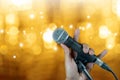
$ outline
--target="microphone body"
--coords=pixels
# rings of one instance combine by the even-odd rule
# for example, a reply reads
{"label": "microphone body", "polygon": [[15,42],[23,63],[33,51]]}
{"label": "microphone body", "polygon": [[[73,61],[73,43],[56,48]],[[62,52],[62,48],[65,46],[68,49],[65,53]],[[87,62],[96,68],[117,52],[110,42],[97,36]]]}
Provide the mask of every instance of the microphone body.
{"label": "microphone body", "polygon": [[96,57],[98,56],[87,54],[86,55],[83,51],[83,47],[82,44],[81,44],[77,42],[67,34],[68,33],[61,28],[57,28],[53,33],[53,38],[56,42],[60,44],[60,43],[64,44],[68,47],[72,49],[77,52],[77,56],[75,60],[79,60],[84,64],[91,62],[95,63],[104,69],[109,70],[107,71],[111,71],[111,70],[103,61],[98,58]]}

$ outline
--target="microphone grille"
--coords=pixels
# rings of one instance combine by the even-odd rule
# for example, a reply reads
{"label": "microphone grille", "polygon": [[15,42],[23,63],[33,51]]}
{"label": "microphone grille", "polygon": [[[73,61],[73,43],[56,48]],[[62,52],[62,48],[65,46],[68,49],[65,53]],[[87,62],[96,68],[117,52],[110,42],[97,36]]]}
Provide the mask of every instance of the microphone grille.
{"label": "microphone grille", "polygon": [[53,33],[53,39],[58,43],[63,43],[67,40],[68,36],[67,32],[61,28],[57,28]]}

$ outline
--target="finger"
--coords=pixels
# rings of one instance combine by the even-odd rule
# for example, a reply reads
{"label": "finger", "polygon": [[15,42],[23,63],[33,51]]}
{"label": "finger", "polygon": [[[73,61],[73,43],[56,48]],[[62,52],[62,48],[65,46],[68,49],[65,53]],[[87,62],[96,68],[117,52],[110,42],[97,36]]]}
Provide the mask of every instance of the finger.
{"label": "finger", "polygon": [[74,40],[78,41],[79,36],[80,32],[80,30],[78,29],[76,29],[74,35]]}
{"label": "finger", "polygon": [[88,63],[86,66],[87,70],[89,71],[93,68],[94,64],[95,63]]}
{"label": "finger", "polygon": [[106,55],[108,51],[107,50],[103,50],[97,57],[101,59],[102,58]]}
{"label": "finger", "polygon": [[94,50],[91,48],[89,48],[89,53],[90,55],[94,55]]}
{"label": "finger", "polygon": [[89,51],[89,46],[87,44],[83,44],[83,51],[84,53],[88,53]]}
{"label": "finger", "polygon": [[[86,66],[87,70],[90,71],[93,67],[94,63],[88,63]],[[94,55],[94,50],[91,48],[89,48],[89,53],[90,55]]]}

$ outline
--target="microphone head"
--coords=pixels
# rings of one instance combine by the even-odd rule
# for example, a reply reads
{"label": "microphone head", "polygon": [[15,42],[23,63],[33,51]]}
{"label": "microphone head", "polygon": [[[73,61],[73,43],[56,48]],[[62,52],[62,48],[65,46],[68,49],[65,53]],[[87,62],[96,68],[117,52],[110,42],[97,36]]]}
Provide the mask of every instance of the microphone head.
{"label": "microphone head", "polygon": [[67,40],[68,36],[67,32],[61,28],[57,28],[53,33],[53,39],[58,43],[63,43]]}

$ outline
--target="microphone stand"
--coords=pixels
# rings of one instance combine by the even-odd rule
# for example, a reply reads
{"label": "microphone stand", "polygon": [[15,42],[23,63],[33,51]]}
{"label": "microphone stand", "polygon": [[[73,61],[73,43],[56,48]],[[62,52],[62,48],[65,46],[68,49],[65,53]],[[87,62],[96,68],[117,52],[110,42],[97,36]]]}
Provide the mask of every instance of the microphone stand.
{"label": "microphone stand", "polygon": [[78,70],[79,74],[81,70],[86,76],[88,80],[93,80],[91,76],[84,65],[80,60],[75,60],[76,63],[78,68]]}

